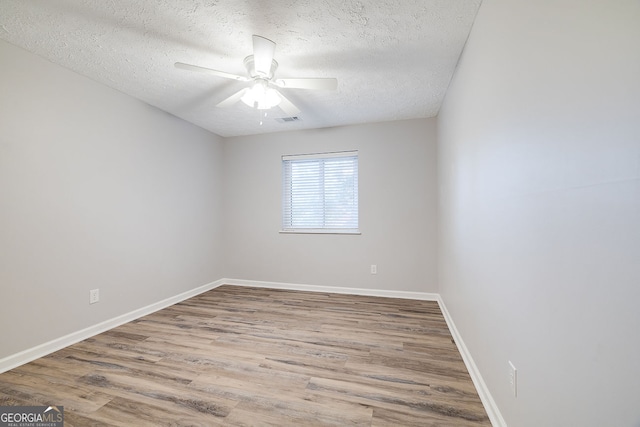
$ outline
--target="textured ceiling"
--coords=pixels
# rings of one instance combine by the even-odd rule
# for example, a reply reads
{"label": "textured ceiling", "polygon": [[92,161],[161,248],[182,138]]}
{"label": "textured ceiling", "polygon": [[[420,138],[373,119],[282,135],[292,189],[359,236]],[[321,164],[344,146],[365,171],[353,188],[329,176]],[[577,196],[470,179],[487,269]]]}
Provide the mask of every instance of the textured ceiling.
{"label": "textured ceiling", "polygon": [[[0,0],[0,38],[92,79],[123,92],[222,136],[246,135],[294,129],[318,128],[360,123],[436,116],[481,0],[165,0]],[[225,108],[216,107],[217,103],[246,85],[242,82],[174,68],[174,62],[184,62],[246,76],[243,59],[252,53],[252,34],[264,36],[276,42],[275,59],[280,63],[275,77],[334,77],[338,79],[337,91],[290,89],[281,91],[300,108],[299,121],[283,123],[274,119],[287,116],[278,108],[271,109],[261,126],[258,111],[241,103]]]}

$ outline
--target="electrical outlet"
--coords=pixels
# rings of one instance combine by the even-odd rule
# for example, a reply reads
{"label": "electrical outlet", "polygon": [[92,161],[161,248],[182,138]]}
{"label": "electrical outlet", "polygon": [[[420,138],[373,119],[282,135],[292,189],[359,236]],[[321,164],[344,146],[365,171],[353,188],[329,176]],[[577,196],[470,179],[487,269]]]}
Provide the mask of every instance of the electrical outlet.
{"label": "electrical outlet", "polygon": [[94,290],[90,290],[90,304],[93,304],[99,302],[99,289],[92,289]]}
{"label": "electrical outlet", "polygon": [[515,398],[516,396],[517,398],[517,370],[511,361],[509,361],[509,381],[512,392]]}
{"label": "electrical outlet", "polygon": [[377,274],[377,265],[371,265],[370,270],[372,275],[373,274]]}

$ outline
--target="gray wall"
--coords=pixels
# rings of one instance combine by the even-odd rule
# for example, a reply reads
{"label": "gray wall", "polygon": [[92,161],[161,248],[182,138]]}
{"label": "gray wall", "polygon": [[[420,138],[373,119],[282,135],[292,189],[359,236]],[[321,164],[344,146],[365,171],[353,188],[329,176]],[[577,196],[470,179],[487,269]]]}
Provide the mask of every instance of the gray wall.
{"label": "gray wall", "polygon": [[[543,1],[484,0],[439,117],[440,236],[439,252],[440,290],[448,309],[509,426],[640,426],[640,330],[640,47],[640,2],[634,0],[592,1],[547,0]],[[519,368],[519,395],[515,399],[509,392],[507,360]]]}
{"label": "gray wall", "polygon": [[[315,130],[230,138],[225,141],[225,223],[226,275],[231,278],[311,285],[422,292],[437,292],[436,275],[436,137],[435,118]],[[281,218],[281,155],[350,150],[359,150],[359,206],[361,235],[334,235],[280,234]],[[370,264],[377,264],[378,275],[370,275]]]}
{"label": "gray wall", "polygon": [[[221,234],[222,139],[149,106],[0,41],[0,219],[0,358],[65,335],[211,282],[223,277]],[[101,302],[89,306],[89,289],[100,288]]]}

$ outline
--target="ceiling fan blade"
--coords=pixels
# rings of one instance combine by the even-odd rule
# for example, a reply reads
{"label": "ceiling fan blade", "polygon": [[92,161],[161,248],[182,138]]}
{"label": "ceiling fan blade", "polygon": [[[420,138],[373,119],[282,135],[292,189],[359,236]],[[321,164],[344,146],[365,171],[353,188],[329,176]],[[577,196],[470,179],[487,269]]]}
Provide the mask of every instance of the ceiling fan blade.
{"label": "ceiling fan blade", "polygon": [[318,89],[335,90],[338,84],[337,79],[333,78],[286,78],[284,79],[278,79],[274,82],[280,87],[287,88],[312,89]]}
{"label": "ceiling fan blade", "polygon": [[283,112],[289,116],[294,116],[300,112],[300,110],[288,99],[281,93],[279,93],[281,100],[279,104],[278,105]]}
{"label": "ceiling fan blade", "polygon": [[232,105],[239,101],[249,89],[245,88],[233,94],[227,98],[223,100],[216,105],[218,107],[227,107]]}
{"label": "ceiling fan blade", "polygon": [[246,77],[228,73],[221,71],[189,64],[178,62],[174,64],[176,68],[205,73],[214,75],[220,77],[241,81],[246,81],[250,80]]}
{"label": "ceiling fan blade", "polygon": [[253,35],[254,66],[256,73],[267,78],[269,76],[272,64],[276,44],[272,41],[261,36]]}

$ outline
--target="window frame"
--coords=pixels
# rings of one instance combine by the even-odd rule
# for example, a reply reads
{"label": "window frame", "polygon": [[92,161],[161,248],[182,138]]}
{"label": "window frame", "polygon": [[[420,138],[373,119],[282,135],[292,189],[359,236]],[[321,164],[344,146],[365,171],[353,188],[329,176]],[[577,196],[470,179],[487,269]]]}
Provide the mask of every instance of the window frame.
{"label": "window frame", "polygon": [[[351,150],[347,151],[329,152],[286,155],[281,156],[282,178],[281,176],[282,190],[281,217],[280,233],[285,234],[328,234],[351,235],[360,235],[359,222],[360,218],[359,205],[359,154],[358,150]],[[317,228],[285,227],[292,223],[286,221],[287,213],[287,203],[291,204],[290,198],[292,193],[286,187],[292,185],[290,180],[287,180],[286,166],[286,162],[318,160],[326,160],[334,158],[351,158],[355,157],[355,203],[356,227],[344,228],[331,228],[325,227]],[[326,175],[323,168],[321,179],[323,183]],[[322,199],[327,194],[323,184]],[[326,211],[324,211],[321,218],[326,218]]]}

